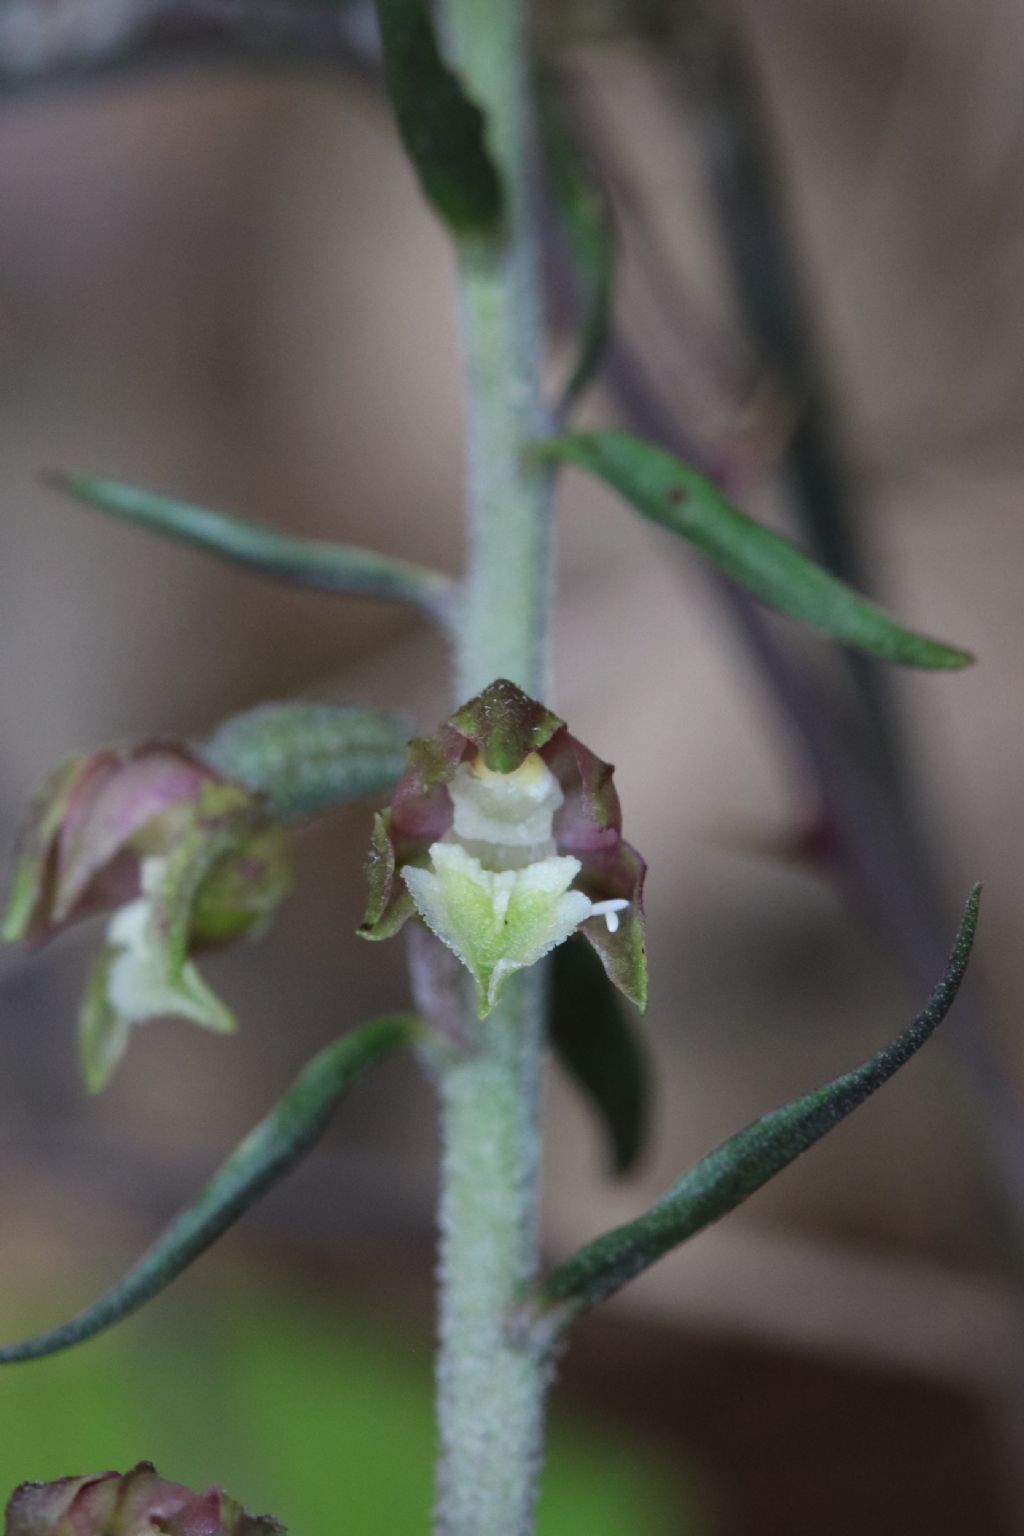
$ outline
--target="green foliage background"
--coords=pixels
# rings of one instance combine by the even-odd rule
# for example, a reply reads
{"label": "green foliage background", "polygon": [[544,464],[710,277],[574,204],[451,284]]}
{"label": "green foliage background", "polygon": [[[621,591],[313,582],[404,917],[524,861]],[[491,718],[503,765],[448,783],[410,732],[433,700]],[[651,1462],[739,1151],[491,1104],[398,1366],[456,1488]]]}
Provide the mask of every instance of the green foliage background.
{"label": "green foliage background", "polygon": [[[153,1460],[164,1474],[198,1487],[218,1480],[256,1512],[272,1512],[286,1521],[292,1536],[411,1536],[428,1530],[433,1475],[432,1368],[429,1338],[396,1335],[367,1312],[345,1315],[282,1287],[224,1286],[200,1297],[171,1297],[106,1336],[57,1357],[0,1371],[0,1487],[5,1493],[18,1482]],[[555,1424],[539,1519],[538,1536],[690,1536],[702,1536],[695,1516],[680,1525],[678,1473],[649,1453],[608,1430],[566,1421],[564,1414]],[[25,1323],[60,1313],[60,1306],[35,1296],[30,1308],[16,1308]]]}

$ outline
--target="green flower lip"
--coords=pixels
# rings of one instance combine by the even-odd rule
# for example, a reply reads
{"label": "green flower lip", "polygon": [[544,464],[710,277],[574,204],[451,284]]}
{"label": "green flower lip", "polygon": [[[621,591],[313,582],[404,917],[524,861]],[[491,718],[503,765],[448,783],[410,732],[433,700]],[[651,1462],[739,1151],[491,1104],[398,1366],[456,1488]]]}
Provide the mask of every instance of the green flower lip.
{"label": "green flower lip", "polygon": [[[432,857],[438,846],[461,844],[467,853],[497,870],[534,865],[554,856],[574,858],[578,867],[572,894],[587,899],[575,921],[599,955],[610,978],[640,1009],[646,1004],[646,958],[643,889],[646,864],[621,834],[621,810],[610,767],[573,736],[559,716],[503,678],[461,707],[430,737],[415,738],[410,744],[406,769],[386,810],[377,819],[368,866],[370,896],[361,934],[369,939],[389,938],[416,912],[469,964],[465,952],[477,945],[491,956],[492,969],[473,970],[484,1000],[492,995],[491,979],[501,958],[482,926],[478,938],[453,930],[450,903],[463,904],[429,882],[439,876]],[[515,953],[533,953],[522,932],[517,933]],[[547,916],[557,930],[568,912],[550,910]],[[479,780],[478,792],[464,793],[471,775]],[[536,944],[544,926],[538,917]]]}
{"label": "green flower lip", "polygon": [[476,983],[478,1012],[483,1016],[494,1007],[504,983],[513,972],[531,966],[569,937],[590,913],[591,904],[581,892],[569,889],[579,870],[579,861],[568,856],[551,855],[518,868],[499,871],[488,869],[457,842],[441,843],[430,848],[430,869],[408,866],[401,872],[421,918],[471,972]]}

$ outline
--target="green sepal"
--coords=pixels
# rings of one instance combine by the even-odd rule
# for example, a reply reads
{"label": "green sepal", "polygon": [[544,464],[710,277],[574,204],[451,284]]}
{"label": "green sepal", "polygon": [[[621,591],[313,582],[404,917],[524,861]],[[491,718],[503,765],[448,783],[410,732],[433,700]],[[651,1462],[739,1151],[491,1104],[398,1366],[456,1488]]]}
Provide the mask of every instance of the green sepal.
{"label": "green sepal", "polygon": [[[646,1012],[648,997],[648,972],[644,891],[647,865],[633,846],[619,838],[607,853],[598,852],[585,859],[578,885],[593,902],[625,896],[631,905],[619,915],[617,926],[611,930],[600,916],[588,918],[579,930],[598,955],[610,982],[642,1013]],[[614,803],[618,822],[617,795]],[[614,795],[614,786],[609,786],[609,792]]]}
{"label": "green sepal", "polygon": [[264,795],[269,811],[286,822],[296,821],[365,796],[389,793],[402,775],[410,733],[409,721],[399,714],[306,701],[261,705],[224,721],[203,746],[203,756],[221,773]]}
{"label": "green sepal", "polygon": [[[602,917],[586,919],[580,930],[582,936],[594,949],[608,978],[617,990],[642,1013],[646,1012],[648,1000],[648,972],[645,916],[639,894],[637,899],[621,914],[617,931],[611,933]],[[623,844],[638,862],[642,862],[632,849]]]}
{"label": "green sepal", "polygon": [[581,855],[606,841],[601,835],[611,829],[620,832],[622,824],[621,806],[614,780],[614,767],[600,758],[566,729],[555,736],[542,754],[544,759],[566,790],[566,804],[559,817],[559,835],[567,848],[579,849]]}
{"label": "green sepal", "polygon": [[415,906],[407,888],[396,885],[394,897],[383,916],[375,923],[364,922],[357,931],[357,935],[370,941],[380,941],[389,939],[395,936],[415,913]]}
{"label": "green sepal", "polygon": [[[189,956],[200,890],[224,859],[237,857],[262,821],[262,811],[249,792],[237,786],[215,782],[204,786],[193,809],[189,823],[162,862],[161,875],[148,894],[153,940],[165,954],[168,981],[173,985],[180,977]],[[206,898],[206,920],[213,922],[213,908],[217,887]],[[233,909],[229,917],[233,921],[237,915]]]}
{"label": "green sepal", "polygon": [[841,1122],[893,1076],[925,1044],[951,1008],[968,964],[977,922],[980,887],[974,887],[966,906],[946,970],[930,999],[909,1029],[863,1064],[830,1083],[762,1117],[700,1160],[642,1216],[595,1239],[563,1263],[541,1284],[533,1305],[538,1326],[557,1333],[581,1312],[603,1300],[690,1237],[730,1212]]}
{"label": "green sepal", "polygon": [[633,1168],[642,1150],[647,1130],[650,1089],[648,1058],[640,1039],[593,949],[577,935],[554,951],[549,999],[549,1039],[562,1065],[589,1100],[606,1136],[611,1170],[620,1176]]}
{"label": "green sepal", "polygon": [[383,50],[384,71],[401,136],[427,199],[445,223],[458,235],[491,234],[499,227],[503,209],[501,180],[486,147],[484,116],[442,57],[426,0],[375,0]]}
{"label": "green sepal", "polygon": [[565,723],[544,705],[530,698],[511,682],[499,678],[452,715],[448,724],[474,744],[482,754],[487,767],[496,772],[509,773],[518,769],[529,754],[545,746]]}
{"label": "green sepal", "polygon": [[394,848],[390,834],[390,811],[375,813],[371,838],[371,843],[365,866],[369,892],[363,927],[374,930],[384,916],[394,881],[396,861]]}
{"label": "green sepal", "polygon": [[307,1064],[286,1094],[234,1151],[192,1205],[178,1216],[131,1270],[97,1302],[64,1325],[34,1338],[0,1349],[0,1365],[46,1357],[99,1334],[131,1314],[163,1290],[316,1145],[350,1087],[376,1063],[415,1038],[423,1026],[413,1015],[391,1015],[369,1022],[325,1048]]}
{"label": "green sepal", "polygon": [[192,945],[220,945],[242,937],[257,938],[264,932],[272,916],[292,887],[293,875],[290,848],[284,827],[277,821],[255,829],[236,847],[218,859],[198,887],[189,913],[189,940]]}
{"label": "green sepal", "polygon": [[79,1054],[84,1084],[89,1093],[98,1094],[106,1087],[125,1053],[130,1039],[132,1023],[112,1006],[109,996],[109,974],[114,952],[107,945],[91,968],[79,1014]]}
{"label": "green sepal", "polygon": [[433,736],[415,736],[408,742],[406,770],[400,785],[399,801],[404,804],[410,797],[419,798],[448,784],[464,754],[466,743],[450,721],[442,725]]}
{"label": "green sepal", "polygon": [[413,914],[415,909],[409,890],[396,878],[396,853],[390,832],[391,812],[385,811],[375,814],[370,847],[365,867],[369,888],[368,902],[363,921],[358,931],[361,937],[376,941],[393,937]]}
{"label": "green sepal", "polygon": [[36,913],[44,903],[45,891],[52,877],[50,851],[85,759],[81,754],[66,758],[58,764],[33,794],[19,848],[3,923],[2,935],[5,942],[19,942],[28,936]]}
{"label": "green sepal", "polygon": [[880,608],[819,567],[796,546],[735,508],[710,482],[665,451],[620,431],[567,435],[537,443],[531,451],[536,457],[569,462],[604,480],[644,516],[688,540],[728,576],[750,590],[762,601],[839,641],[893,663],[937,670],[960,669],[975,660],[971,654],[900,626]]}

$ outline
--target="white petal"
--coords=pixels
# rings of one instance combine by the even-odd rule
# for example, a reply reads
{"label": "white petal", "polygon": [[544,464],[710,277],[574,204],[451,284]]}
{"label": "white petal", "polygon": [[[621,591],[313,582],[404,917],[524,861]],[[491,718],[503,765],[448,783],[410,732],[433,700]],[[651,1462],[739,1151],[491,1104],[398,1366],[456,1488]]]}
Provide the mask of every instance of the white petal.
{"label": "white petal", "polygon": [[[108,923],[107,938],[113,952],[107,975],[107,997],[111,1008],[127,1022],[135,1024],[166,1015],[181,1017],[218,1032],[230,1032],[236,1027],[232,1014],[206,985],[193,963],[187,960],[178,978],[168,979],[168,955],[151,920],[149,901],[145,895],[119,909]],[[165,860],[145,860],[142,873],[143,890],[152,892],[158,884]]]}
{"label": "white petal", "polygon": [[551,843],[553,816],[563,802],[564,796],[558,781],[537,753],[531,753],[517,770],[505,775],[488,769],[481,759],[460,765],[449,787],[454,810],[454,835],[463,841],[512,848],[543,846]]}

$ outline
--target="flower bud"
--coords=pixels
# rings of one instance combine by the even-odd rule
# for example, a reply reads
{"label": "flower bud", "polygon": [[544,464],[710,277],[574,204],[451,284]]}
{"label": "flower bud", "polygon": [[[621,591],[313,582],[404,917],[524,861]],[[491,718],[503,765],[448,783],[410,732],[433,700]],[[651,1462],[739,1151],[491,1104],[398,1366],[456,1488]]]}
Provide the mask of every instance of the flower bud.
{"label": "flower bud", "polygon": [[283,830],[269,818],[262,796],[223,777],[194,750],[176,743],[155,742],[102,751],[63,762],[36,795],[24,833],[4,927],[4,938],[42,943],[82,918],[105,911],[109,916],[105,946],[91,973],[80,1018],[80,1039],[86,1083],[94,1091],[103,1087],[126,1048],[132,1025],[172,1014],[222,1033],[235,1028],[231,1013],[202,980],[191,956],[198,950],[260,932],[289,886],[289,869]]}
{"label": "flower bud", "polygon": [[251,1517],[216,1487],[200,1495],[160,1477],[150,1463],[143,1462],[123,1476],[116,1473],[62,1479],[51,1483],[24,1484],[14,1492],[7,1507],[4,1536],[154,1536],[158,1531],[170,1536],[286,1536],[285,1528],[269,1517]]}
{"label": "flower bud", "polygon": [[642,890],[646,864],[621,835],[621,813],[610,768],[572,736],[558,717],[506,680],[498,680],[455,713],[433,737],[411,741],[407,766],[387,810],[377,818],[368,866],[370,898],[362,932],[368,938],[390,937],[414,912],[458,957],[474,977],[480,1014],[491,1011],[508,976],[535,963],[579,928],[596,949],[611,980],[642,1009],[646,1001],[646,957]]}

